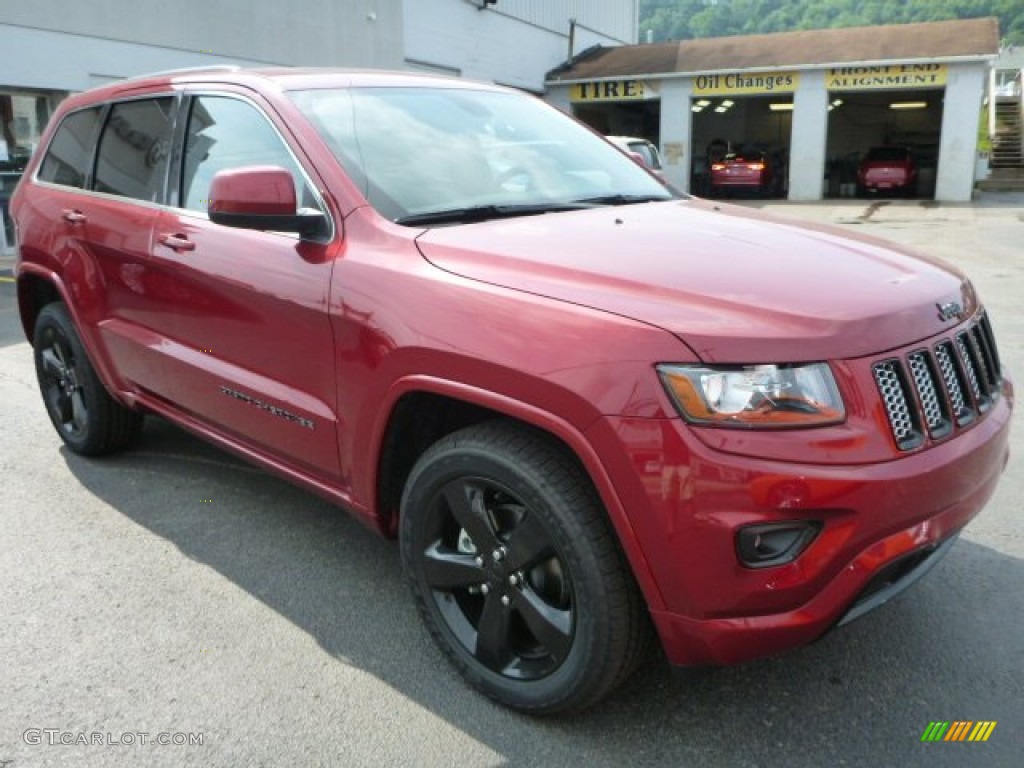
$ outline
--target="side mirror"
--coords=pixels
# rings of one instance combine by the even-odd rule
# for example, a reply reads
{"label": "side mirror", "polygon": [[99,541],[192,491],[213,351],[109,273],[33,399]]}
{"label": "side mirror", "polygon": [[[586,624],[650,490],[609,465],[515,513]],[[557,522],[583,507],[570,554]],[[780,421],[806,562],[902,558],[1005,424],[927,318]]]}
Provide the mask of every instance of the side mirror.
{"label": "side mirror", "polygon": [[264,231],[295,232],[303,236],[313,236],[326,233],[327,221],[322,211],[298,211],[293,177],[286,169],[275,166],[248,166],[218,172],[211,182],[208,204],[208,214],[211,221],[226,226]]}

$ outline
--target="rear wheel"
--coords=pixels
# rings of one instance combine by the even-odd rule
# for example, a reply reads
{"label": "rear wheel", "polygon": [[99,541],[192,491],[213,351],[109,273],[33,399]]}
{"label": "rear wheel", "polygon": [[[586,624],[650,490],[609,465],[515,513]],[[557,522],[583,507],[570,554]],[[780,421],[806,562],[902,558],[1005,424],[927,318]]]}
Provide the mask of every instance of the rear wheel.
{"label": "rear wheel", "polygon": [[545,435],[514,425],[496,422],[468,428],[440,440],[419,459],[409,479],[402,502],[401,546],[404,565],[422,615],[435,640],[472,685],[507,706],[534,714],[574,711],[595,703],[634,670],[649,634],[646,612],[604,513],[589,482],[572,457]]}
{"label": "rear wheel", "polygon": [[142,416],[123,407],[112,399],[99,380],[90,362],[65,305],[56,301],[43,308],[36,322],[33,341],[35,364],[39,386],[49,416],[60,437],[71,450],[81,455],[100,455],[124,448],[136,440],[141,428]]}

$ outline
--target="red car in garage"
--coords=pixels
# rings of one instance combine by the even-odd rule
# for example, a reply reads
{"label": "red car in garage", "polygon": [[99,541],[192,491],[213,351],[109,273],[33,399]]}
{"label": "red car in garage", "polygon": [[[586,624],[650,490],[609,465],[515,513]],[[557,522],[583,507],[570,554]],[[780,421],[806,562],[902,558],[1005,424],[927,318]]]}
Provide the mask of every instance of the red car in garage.
{"label": "red car in garage", "polygon": [[912,196],[916,190],[918,172],[915,160],[909,149],[897,146],[881,146],[870,149],[860,163],[857,176],[857,188],[860,196],[871,194],[885,194],[907,196]]}
{"label": "red car in garage", "polygon": [[727,153],[724,158],[711,164],[710,183],[711,196],[717,197],[734,192],[749,192],[766,197],[780,193],[782,176],[778,171],[777,166],[768,152],[757,150]]}

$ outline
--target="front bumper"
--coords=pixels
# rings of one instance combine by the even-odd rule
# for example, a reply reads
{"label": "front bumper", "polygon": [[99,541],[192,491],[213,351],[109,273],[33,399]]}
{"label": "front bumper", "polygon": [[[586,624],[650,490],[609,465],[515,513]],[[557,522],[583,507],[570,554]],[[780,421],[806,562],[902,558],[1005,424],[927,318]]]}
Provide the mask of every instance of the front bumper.
{"label": "front bumper", "polygon": [[759,189],[769,186],[770,180],[766,178],[756,177],[717,177],[710,180],[712,188],[717,189]]}
{"label": "front bumper", "polygon": [[[1007,462],[1012,389],[1010,383],[984,419],[955,438],[917,453],[874,464],[834,465],[772,461],[723,453],[705,445],[681,421],[609,417],[593,428],[591,439],[616,442],[621,461],[608,469],[642,555],[643,566],[654,588],[645,583],[649,607],[670,662],[680,665],[729,664],[766,656],[812,642],[837,624],[847,622],[884,602],[915,581],[949,549],[956,535],[987,503]],[[735,535],[742,526],[793,520],[820,520],[822,531],[794,562],[771,568],[744,568],[736,556]],[[908,556],[922,561],[887,580],[887,570]]]}

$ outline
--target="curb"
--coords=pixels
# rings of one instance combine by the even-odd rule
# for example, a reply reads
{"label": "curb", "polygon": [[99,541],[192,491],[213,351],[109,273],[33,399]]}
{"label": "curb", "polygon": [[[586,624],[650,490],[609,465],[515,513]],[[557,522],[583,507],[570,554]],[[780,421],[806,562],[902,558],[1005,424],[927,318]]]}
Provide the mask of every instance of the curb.
{"label": "curb", "polygon": [[892,201],[886,200],[872,201],[860,200],[842,201],[828,200],[809,202],[776,201],[764,202],[729,201],[736,204],[779,216],[845,224],[870,223],[925,222],[960,222],[969,223],[981,220],[1004,219],[1015,221],[1024,221],[1024,195],[1015,195],[1000,197],[986,195],[986,199],[969,203],[954,203],[944,204],[925,201]]}

